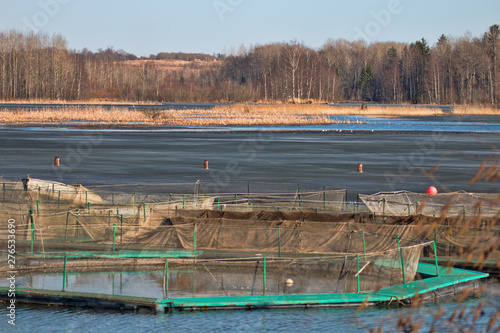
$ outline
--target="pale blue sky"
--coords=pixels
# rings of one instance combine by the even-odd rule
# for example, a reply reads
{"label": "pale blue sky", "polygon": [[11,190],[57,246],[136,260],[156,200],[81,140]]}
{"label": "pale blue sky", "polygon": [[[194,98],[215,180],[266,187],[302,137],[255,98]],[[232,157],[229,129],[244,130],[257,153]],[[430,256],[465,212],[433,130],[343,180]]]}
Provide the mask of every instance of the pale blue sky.
{"label": "pale blue sky", "polygon": [[458,0],[364,0],[342,1],[312,0],[308,1],[288,0],[78,0],[25,0],[11,1],[3,0],[0,6],[0,29],[34,30],[50,33],[60,33],[67,39],[70,48],[80,50],[85,47],[93,51],[110,46],[141,56],[166,52],[180,52],[227,53],[238,49],[242,43],[246,46],[297,39],[309,47],[320,48],[328,38],[349,40],[362,39],[369,41],[394,41],[413,42],[424,37],[433,45],[441,34],[460,37],[469,32],[474,36],[481,36],[492,24],[500,24],[500,0],[478,0],[474,1]]}

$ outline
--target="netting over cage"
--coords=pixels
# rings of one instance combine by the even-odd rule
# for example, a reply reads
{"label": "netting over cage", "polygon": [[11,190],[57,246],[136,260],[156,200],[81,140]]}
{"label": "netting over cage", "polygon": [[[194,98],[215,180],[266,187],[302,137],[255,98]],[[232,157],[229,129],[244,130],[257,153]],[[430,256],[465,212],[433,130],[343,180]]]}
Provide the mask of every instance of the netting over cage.
{"label": "netting over cage", "polygon": [[[295,184],[281,183],[234,183],[242,192],[222,193],[211,193],[205,189],[215,184],[209,183],[140,184],[134,185],[109,185],[89,187],[84,187],[79,184],[75,186],[31,178],[26,178],[22,182],[2,183],[1,203],[23,204],[21,209],[26,213],[30,208],[38,214],[42,213],[72,211],[78,210],[100,214],[106,213],[111,210],[127,215],[147,215],[149,211],[163,209],[206,209],[240,211],[267,210],[296,211],[304,210],[315,211],[342,211],[346,206],[346,191],[323,188],[312,188],[308,189],[299,187]],[[249,192],[249,188],[263,192]]]}
{"label": "netting over cage", "polygon": [[436,195],[432,195],[403,191],[396,192],[381,192],[371,195],[358,195],[365,205],[371,210],[371,212],[380,216],[402,216],[414,214],[421,214],[431,216],[439,216],[443,214],[447,216],[454,216],[461,215],[465,217],[480,214],[484,216],[496,216],[500,211],[500,206],[498,198],[498,194],[482,194],[462,192],[441,193]]}
{"label": "netting over cage", "polygon": [[[113,268],[117,261],[112,256],[132,252],[138,255],[142,253],[181,251],[198,256],[196,260],[185,260],[171,263],[180,271],[187,265],[197,276],[196,287],[198,294],[226,293],[240,291],[264,292],[249,282],[261,279],[263,256],[268,260],[267,273],[270,280],[266,292],[278,293],[284,277],[295,280],[296,293],[336,293],[372,290],[414,280],[420,252],[428,243],[407,238],[410,229],[403,230],[392,226],[381,226],[350,223],[341,223],[290,221],[264,221],[229,219],[200,219],[177,217],[166,218],[163,214],[153,213],[144,224],[136,220],[122,221],[113,215],[74,214],[66,216],[66,222],[59,220],[58,225],[39,226],[30,232],[27,228],[27,243],[20,240],[19,252],[29,257],[38,254],[49,260],[54,253],[76,256],[88,255],[100,258],[105,253],[109,258],[109,266]],[[84,266],[72,265],[80,272],[92,270],[86,260]],[[203,282],[205,272],[209,272],[211,283]],[[42,271],[50,267],[44,259]],[[30,261],[29,269],[36,268],[35,262]],[[361,287],[357,282],[359,276],[363,282]],[[106,265],[100,260],[100,267]]]}
{"label": "netting over cage", "polygon": [[[25,259],[18,269],[52,272],[61,268],[61,255],[72,257],[69,267],[79,272],[103,269],[115,270],[119,267],[130,267],[148,270],[161,268],[162,260],[136,259],[142,256],[177,254],[186,258],[172,260],[172,290],[180,295],[189,294],[189,287],[202,295],[270,293],[340,293],[373,290],[414,280],[418,261],[423,249],[429,251],[429,241],[438,241],[438,253],[455,253],[482,241],[481,230],[467,233],[471,229],[464,219],[446,229],[432,225],[375,225],[373,217],[360,214],[343,214],[346,196],[345,190],[291,188],[289,192],[277,191],[278,187],[270,186],[268,191],[258,192],[208,193],[198,184],[166,184],[140,185],[136,188],[128,187],[129,192],[117,192],[115,186],[87,188],[51,182],[38,182],[32,179],[29,186],[20,182],[3,183],[0,204],[0,214],[4,217],[2,224],[9,219],[16,219],[16,249]],[[478,202],[489,201],[481,206],[481,213],[495,208],[495,198],[487,195],[480,196],[462,193],[431,197],[433,202],[422,204],[422,195],[406,192],[360,196],[364,202],[379,215],[408,214],[437,207],[453,212],[454,206],[461,205],[463,211],[479,212]],[[294,281],[293,287],[284,286],[284,278]],[[4,228],[0,233],[2,242],[7,240]],[[184,278],[190,274],[195,277],[190,284]],[[192,192],[179,192],[186,186],[192,188]],[[125,259],[120,256],[130,255],[134,259]],[[266,273],[269,283],[264,284]],[[268,266],[264,270],[264,257]],[[381,200],[383,212],[379,212]]]}

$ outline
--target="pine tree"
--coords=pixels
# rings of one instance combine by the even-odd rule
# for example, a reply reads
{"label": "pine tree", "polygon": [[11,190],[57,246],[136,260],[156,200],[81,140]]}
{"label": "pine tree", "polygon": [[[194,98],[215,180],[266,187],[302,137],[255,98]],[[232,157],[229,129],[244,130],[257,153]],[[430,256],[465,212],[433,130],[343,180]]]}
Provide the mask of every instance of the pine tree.
{"label": "pine tree", "polygon": [[363,100],[368,101],[368,100],[373,101],[374,92],[375,84],[375,78],[374,74],[370,65],[367,65],[362,68],[360,76],[358,83],[358,89],[361,89],[361,93],[362,97]]}

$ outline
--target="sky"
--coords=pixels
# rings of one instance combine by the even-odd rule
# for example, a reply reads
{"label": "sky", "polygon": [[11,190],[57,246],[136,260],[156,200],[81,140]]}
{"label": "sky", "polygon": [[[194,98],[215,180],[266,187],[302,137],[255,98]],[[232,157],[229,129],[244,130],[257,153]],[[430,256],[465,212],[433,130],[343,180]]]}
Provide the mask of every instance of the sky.
{"label": "sky", "polygon": [[50,34],[59,33],[66,38],[69,48],[79,50],[86,48],[92,51],[112,47],[117,50],[121,49],[139,56],[147,56],[161,52],[190,52],[214,54],[220,53],[228,54],[237,52],[242,45],[248,48],[269,43],[296,40],[312,48],[319,48],[329,39],[364,40],[369,43],[383,41],[412,42],[425,38],[432,46],[441,35],[460,37],[470,34],[474,37],[481,37],[492,24],[500,24],[500,0],[353,0],[349,1],[321,0],[144,0],[27,0],[10,1],[3,0],[0,6],[0,30],[36,31]]}

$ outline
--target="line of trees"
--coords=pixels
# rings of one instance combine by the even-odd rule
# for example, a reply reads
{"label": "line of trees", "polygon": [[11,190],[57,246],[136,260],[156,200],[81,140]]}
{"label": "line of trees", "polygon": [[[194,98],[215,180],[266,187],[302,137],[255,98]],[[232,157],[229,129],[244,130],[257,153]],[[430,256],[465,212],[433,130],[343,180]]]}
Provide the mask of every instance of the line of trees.
{"label": "line of trees", "polygon": [[[458,38],[443,36],[432,46],[424,39],[411,43],[381,42],[370,44],[361,41],[329,40],[319,49],[312,49],[296,41],[256,46],[247,51],[243,48],[235,55],[216,57],[202,54],[162,53],[139,59],[135,55],[109,48],[95,52],[70,50],[63,36],[6,31],[0,34],[0,98],[5,100],[30,99],[83,100],[90,98],[117,99],[131,101],[184,101],[188,102],[215,101],[239,102],[316,100],[324,102],[361,100],[388,103],[473,104],[498,104],[500,95],[498,81],[500,30],[499,25],[493,25],[480,37],[465,36]],[[165,59],[179,59],[191,61],[189,66],[169,68],[161,64]]]}

